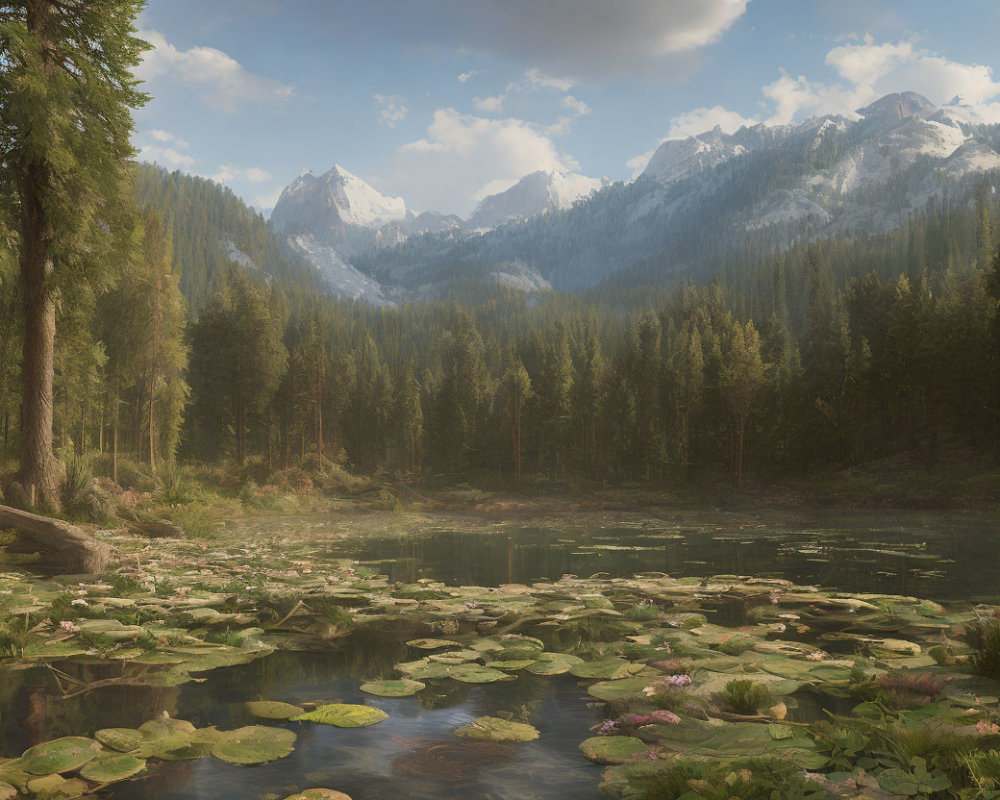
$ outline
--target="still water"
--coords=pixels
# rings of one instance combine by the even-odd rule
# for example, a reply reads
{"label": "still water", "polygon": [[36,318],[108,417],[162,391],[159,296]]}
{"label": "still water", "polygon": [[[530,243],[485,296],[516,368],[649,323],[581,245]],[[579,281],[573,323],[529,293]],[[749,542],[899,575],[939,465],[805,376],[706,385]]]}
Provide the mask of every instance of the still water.
{"label": "still water", "polygon": [[664,572],[672,576],[704,576],[730,574],[779,577],[798,583],[845,591],[904,594],[944,601],[950,600],[991,602],[1000,597],[1000,518],[906,514],[841,513],[828,515],[774,518],[726,515],[693,514],[674,519],[666,518],[591,520],[590,524],[541,526],[530,522],[498,522],[491,533],[466,529],[458,519],[436,531],[336,541],[329,555],[350,558],[404,583],[428,577],[452,585],[494,585],[558,578],[565,574],[627,577],[642,571]]}
{"label": "still water", "polygon": [[[227,729],[256,722],[242,706],[248,700],[368,703],[386,710],[390,719],[370,728],[349,729],[281,722],[299,733],[294,753],[276,762],[256,767],[232,766],[213,759],[161,764],[139,779],[114,786],[114,800],[232,800],[285,795],[322,785],[348,793],[354,800],[393,800],[450,797],[462,800],[597,800],[601,769],[581,758],[576,746],[600,720],[600,709],[590,707],[585,687],[569,676],[546,678],[522,674],[518,681],[474,686],[439,680],[412,698],[384,699],[362,694],[357,687],[366,680],[396,677],[391,666],[410,657],[401,635],[343,639],[322,653],[280,652],[250,664],[207,673],[201,681],[170,689],[108,687],[70,700],[57,699],[51,674],[41,670],[11,674],[0,689],[3,755],[17,755],[30,744],[64,735],[91,735],[100,727],[134,727],[163,711],[201,726],[214,725]],[[359,538],[342,537],[321,546],[320,558],[350,559],[402,583],[431,578],[455,585],[487,585],[557,578],[564,574],[626,576],[645,570],[680,576],[727,574],[774,576],[850,591],[910,594],[945,601],[996,601],[1000,595],[1000,530],[991,518],[890,517],[859,514],[766,521],[749,515],[660,518],[595,517],[587,521],[495,520],[486,525],[444,516],[416,532],[369,533]],[[537,741],[509,746],[458,739],[451,732],[458,726],[486,714],[528,719],[542,732]],[[278,538],[302,520],[262,522]],[[309,526],[323,542],[323,520],[310,519]]]}

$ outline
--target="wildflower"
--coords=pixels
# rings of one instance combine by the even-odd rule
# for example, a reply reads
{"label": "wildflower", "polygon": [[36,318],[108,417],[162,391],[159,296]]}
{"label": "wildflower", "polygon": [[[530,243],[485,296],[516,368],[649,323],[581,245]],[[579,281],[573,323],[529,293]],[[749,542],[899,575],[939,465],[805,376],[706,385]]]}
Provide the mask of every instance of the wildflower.
{"label": "wildflower", "polygon": [[658,685],[652,684],[645,687],[642,692],[645,697],[650,697],[654,695],[658,692]]}
{"label": "wildflower", "polygon": [[823,784],[825,785],[826,780],[824,775],[816,773],[805,771],[803,774],[803,778],[808,781]]}
{"label": "wildflower", "polygon": [[65,620],[60,622],[60,629],[66,632],[71,633],[77,633],[82,629],[77,625],[71,621]]}
{"label": "wildflower", "polygon": [[1000,734],[1000,726],[986,719],[982,719],[975,726],[978,733],[983,736]]}
{"label": "wildflower", "polygon": [[681,718],[676,714],[668,710],[661,710],[652,711],[651,716],[652,721],[662,724],[678,724],[681,722]]}
{"label": "wildflower", "polygon": [[691,676],[687,674],[677,674],[669,677],[667,681],[671,686],[682,688],[689,686],[693,683]]}
{"label": "wildflower", "polygon": [[605,720],[601,725],[598,732],[602,734],[613,733],[619,726],[619,722],[616,720]]}
{"label": "wildflower", "polygon": [[649,724],[653,718],[647,715],[641,715],[631,714],[625,720],[629,725],[637,727]]}
{"label": "wildflower", "polygon": [[81,598],[76,598],[70,602],[71,607],[72,606],[86,607],[90,605],[85,600]]}

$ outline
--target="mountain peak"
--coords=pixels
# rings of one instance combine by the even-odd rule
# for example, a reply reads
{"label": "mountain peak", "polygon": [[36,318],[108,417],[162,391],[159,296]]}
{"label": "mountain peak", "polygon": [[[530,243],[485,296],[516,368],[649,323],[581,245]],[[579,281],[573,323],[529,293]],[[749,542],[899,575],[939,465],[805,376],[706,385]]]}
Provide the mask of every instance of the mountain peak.
{"label": "mountain peak", "polygon": [[879,121],[891,124],[913,117],[924,119],[929,118],[937,112],[938,108],[925,97],[917,93],[909,91],[887,94],[866,107],[858,109],[857,113],[869,121]]}
{"label": "mountain peak", "polygon": [[326,173],[318,177],[311,172],[301,175],[283,191],[272,213],[271,220],[276,230],[292,233],[308,231],[322,239],[342,236],[346,227],[376,228],[386,223],[407,218],[405,201],[400,197],[386,197],[365,181],[338,164],[334,164]]}
{"label": "mountain peak", "polygon": [[489,228],[511,221],[529,218],[538,214],[570,208],[577,200],[588,196],[603,185],[604,181],[584,176],[580,174],[559,169],[536,170],[524,176],[508,189],[502,192],[485,197],[479,203],[469,219],[469,224],[474,228]]}

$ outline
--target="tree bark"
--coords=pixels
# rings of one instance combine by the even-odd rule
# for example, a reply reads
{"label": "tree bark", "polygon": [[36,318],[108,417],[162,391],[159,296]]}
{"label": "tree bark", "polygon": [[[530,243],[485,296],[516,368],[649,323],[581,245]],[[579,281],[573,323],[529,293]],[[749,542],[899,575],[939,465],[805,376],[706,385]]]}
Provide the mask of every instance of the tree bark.
{"label": "tree bark", "polygon": [[53,269],[53,263],[48,253],[51,240],[51,229],[38,194],[30,189],[25,194],[25,229],[22,247],[21,268],[25,292],[26,314],[22,359],[23,392],[21,409],[20,468],[17,479],[34,507],[58,510],[63,471],[53,452],[53,403],[54,348],[56,324],[56,308],[49,284]]}
{"label": "tree bark", "polygon": [[34,514],[0,505],[0,529],[14,529],[26,539],[43,547],[48,553],[48,562],[69,573],[102,573],[106,571],[114,552],[108,544],[98,541],[71,523]]}

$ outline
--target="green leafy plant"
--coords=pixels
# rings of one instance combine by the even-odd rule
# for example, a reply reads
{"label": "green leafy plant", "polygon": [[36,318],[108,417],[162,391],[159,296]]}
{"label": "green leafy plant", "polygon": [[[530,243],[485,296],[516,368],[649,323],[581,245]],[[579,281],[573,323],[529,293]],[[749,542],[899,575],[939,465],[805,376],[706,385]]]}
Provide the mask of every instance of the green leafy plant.
{"label": "green leafy plant", "polygon": [[879,786],[888,792],[914,798],[929,798],[935,794],[951,788],[953,782],[942,772],[928,770],[927,763],[923,758],[913,757],[909,764],[909,771],[897,768],[892,768],[884,771],[878,777]]}
{"label": "green leafy plant", "polygon": [[773,699],[770,691],[764,685],[757,683],[750,679],[737,679],[728,682],[718,697],[721,704],[729,710],[737,714],[750,715],[757,713],[758,709]]}
{"label": "green leafy plant", "polygon": [[975,651],[973,662],[981,675],[995,679],[1000,679],[1000,619],[995,612],[992,616],[981,616],[976,620],[968,625],[966,629],[966,638]]}

